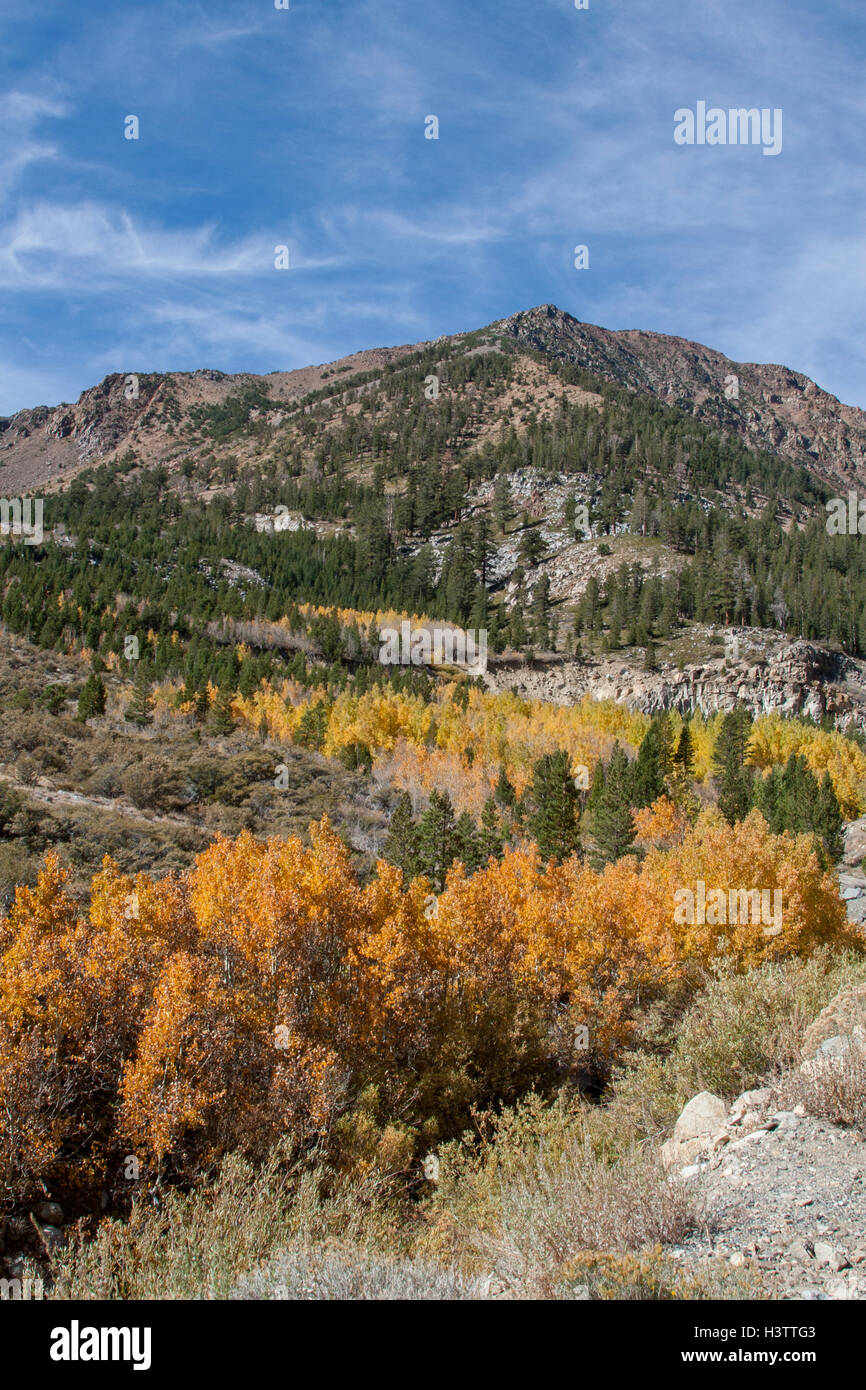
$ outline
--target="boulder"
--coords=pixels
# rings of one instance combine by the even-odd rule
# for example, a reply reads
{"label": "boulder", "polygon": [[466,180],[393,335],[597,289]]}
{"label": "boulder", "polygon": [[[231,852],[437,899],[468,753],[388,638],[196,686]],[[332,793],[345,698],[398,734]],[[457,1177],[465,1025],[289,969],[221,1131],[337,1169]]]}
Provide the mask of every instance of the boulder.
{"label": "boulder", "polygon": [[703,1139],[715,1135],[727,1122],[728,1110],[723,1100],[711,1093],[704,1091],[692,1098],[683,1109],[676,1123],[673,1133],[674,1141],[680,1143],[699,1138]]}
{"label": "boulder", "polygon": [[859,866],[866,856],[866,817],[862,817],[847,824],[844,830],[844,846],[843,863],[847,866]]}
{"label": "boulder", "polygon": [[691,1167],[694,1162],[710,1145],[713,1139],[724,1126],[727,1119],[727,1108],[720,1098],[708,1092],[702,1092],[691,1099],[685,1106],[676,1123],[672,1138],[663,1145],[661,1155],[665,1169]]}
{"label": "boulder", "polygon": [[761,1112],[767,1109],[774,1098],[775,1092],[770,1088],[751,1089],[743,1093],[735,1099],[730,1111],[731,1123],[736,1124],[740,1123],[746,1115]]}

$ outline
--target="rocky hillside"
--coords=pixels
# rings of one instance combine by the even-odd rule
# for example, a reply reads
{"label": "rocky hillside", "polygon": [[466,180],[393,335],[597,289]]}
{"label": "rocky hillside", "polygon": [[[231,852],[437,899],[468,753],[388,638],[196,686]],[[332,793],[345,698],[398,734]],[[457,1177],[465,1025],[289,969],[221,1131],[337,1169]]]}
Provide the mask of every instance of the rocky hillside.
{"label": "rocky hillside", "polygon": [[[530,353],[574,365],[600,380],[673,406],[750,445],[802,465],[841,490],[866,479],[866,411],[842,404],[802,374],[783,366],[733,362],[719,352],[680,338],[641,330],[612,331],[581,322],[550,304],[514,314],[475,333],[450,335],[436,342],[473,352],[494,350],[504,340],[526,356],[523,366],[532,370]],[[330,363],[259,376],[204,369],[193,372],[112,374],[82,394],[77,403],[24,409],[0,421],[0,466],[7,495],[49,486],[86,465],[124,455],[132,447],[143,463],[158,463],[177,455],[177,435],[192,409],[223,404],[231,395],[259,385],[272,402],[294,403],[343,376],[348,381],[361,374],[370,376],[436,344],[421,343],[359,352]],[[535,369],[524,403],[537,410],[551,394],[549,379]],[[527,420],[518,410],[509,422],[524,433]]]}
{"label": "rocky hillside", "polygon": [[793,1299],[863,1300],[866,1296],[866,1145],[862,1128],[866,1007],[866,986],[858,984],[841,991],[806,1029],[799,1072],[740,1095],[730,1108],[718,1096],[705,1091],[693,1097],[681,1112],[671,1138],[663,1145],[662,1158],[672,1180],[698,1184],[704,1205],[705,1229],[672,1252],[692,1271],[713,1260],[754,1271],[767,1297]]}
{"label": "rocky hillside", "polygon": [[291,403],[320,388],[332,375],[364,373],[381,367],[414,349],[407,347],[360,352],[333,363],[259,376],[201,369],[194,372],[109,374],[99,384],[82,392],[76,404],[62,403],[53,407],[40,405],[0,419],[0,465],[6,496],[56,486],[84,467],[117,458],[133,448],[143,464],[158,465],[178,454],[175,432],[179,424],[197,407],[219,406],[234,394],[260,384],[270,399]]}
{"label": "rocky hillside", "polygon": [[[23,546],[3,558],[10,630],[48,642],[75,581],[99,579],[82,560],[82,540],[126,572],[122,593],[100,593],[95,611],[103,613],[139,592],[155,546],[187,560],[181,610],[219,617],[224,607],[277,619],[298,600],[364,610],[401,609],[491,631],[491,683],[567,704],[588,693],[643,709],[730,709],[739,698],[756,714],[777,711],[866,729],[866,577],[866,562],[855,538],[828,536],[824,506],[827,487],[846,488],[866,473],[866,417],[785,368],[744,366],[693,343],[648,332],[608,332],[544,305],[471,332],[417,345],[376,350],[295,372],[232,376],[210,369],[188,373],[111,375],[73,404],[24,410],[0,422],[0,489],[8,496],[46,493],[45,527],[55,539],[37,586]],[[57,571],[53,612],[44,604],[47,569]],[[165,594],[163,623],[173,627],[180,605]]]}
{"label": "rocky hillside", "polygon": [[866,479],[866,411],[844,405],[809,378],[785,366],[735,362],[716,351],[682,338],[638,330],[611,331],[581,322],[552,305],[544,305],[503,319],[500,327],[520,343],[634,391],[651,395],[743,439],[752,447],[772,451],[806,466],[845,489]]}

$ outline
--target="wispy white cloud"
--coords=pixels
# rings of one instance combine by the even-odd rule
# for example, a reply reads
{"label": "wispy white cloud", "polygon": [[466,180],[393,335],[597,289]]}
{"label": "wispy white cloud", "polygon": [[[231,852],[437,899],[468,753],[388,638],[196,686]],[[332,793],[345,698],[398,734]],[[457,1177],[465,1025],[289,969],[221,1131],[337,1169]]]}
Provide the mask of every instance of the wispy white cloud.
{"label": "wispy white cloud", "polygon": [[235,242],[221,241],[213,224],[175,230],[137,219],[124,210],[91,203],[75,204],[40,203],[24,207],[6,228],[0,228],[0,282],[6,289],[31,290],[64,287],[69,291],[95,294],[120,281],[185,278],[195,279],[236,278],[274,273],[275,247],[289,245],[290,264],[297,273],[335,267],[338,258],[310,256],[277,238],[274,232],[249,235]]}
{"label": "wispy white cloud", "polygon": [[23,173],[30,165],[39,161],[56,160],[59,156],[59,146],[38,136],[35,129],[47,118],[61,118],[67,114],[68,109],[65,103],[36,93],[13,90],[0,96],[0,192],[6,192],[17,184]]}

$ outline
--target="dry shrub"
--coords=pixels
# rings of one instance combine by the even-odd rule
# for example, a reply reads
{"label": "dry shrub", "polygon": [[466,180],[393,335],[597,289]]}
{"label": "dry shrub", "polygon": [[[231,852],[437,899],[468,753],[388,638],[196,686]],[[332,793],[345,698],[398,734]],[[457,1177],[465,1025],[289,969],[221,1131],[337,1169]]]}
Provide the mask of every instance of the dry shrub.
{"label": "dry shrub", "polygon": [[682,1239],[699,1224],[700,1212],[694,1189],[668,1181],[656,1157],[638,1148],[612,1165],[596,1158],[586,1137],[575,1135],[565,1150],[554,1162],[541,1151],[526,1153],[522,1167],[500,1185],[498,1197],[498,1230],[478,1236],[479,1249],[496,1273],[508,1286],[527,1296],[550,1296],[557,1269],[582,1250],[626,1251],[659,1242],[672,1243]]}
{"label": "dry shrub", "polygon": [[857,1128],[866,1135],[866,1054],[852,1047],[847,1053],[838,1057],[827,1057],[808,1066],[807,1072],[796,1070],[785,1076],[781,1088],[781,1104],[786,1108],[792,1108],[801,1103],[808,1114],[837,1124]]}
{"label": "dry shrub", "polygon": [[667,1055],[630,1053],[614,1083],[613,1102],[621,1124],[629,1115],[636,1134],[657,1135],[671,1125],[688,1099],[706,1089],[729,1101],[773,1075],[781,1075],[798,1062],[803,1035],[812,1020],[843,987],[866,979],[866,962],[856,953],[834,955],[824,948],[809,958],[767,963],[743,975],[729,967],[717,973],[677,1022],[675,1042]]}
{"label": "dry shrub", "polygon": [[556,1297],[563,1267],[586,1251],[625,1252],[681,1240],[702,1221],[700,1197],[696,1187],[668,1182],[655,1152],[627,1142],[614,1157],[579,1103],[562,1098],[547,1108],[535,1096],[483,1126],[480,1142],[448,1145],[440,1153],[440,1185],[431,1206],[426,1248],[479,1273],[491,1273],[517,1298]]}
{"label": "dry shrub", "polygon": [[362,1251],[344,1250],[335,1253],[319,1251],[305,1254],[294,1251],[284,1251],[240,1282],[230,1297],[239,1300],[339,1301],[448,1301],[485,1298],[481,1281],[469,1279],[450,1268],[443,1269],[419,1260],[381,1258]]}
{"label": "dry shrub", "polygon": [[322,1249],[334,1242],[381,1253],[382,1259],[399,1252],[399,1214],[387,1208],[385,1190],[360,1180],[338,1184],[323,1170],[310,1169],[288,1177],[278,1154],[259,1169],[236,1156],[228,1158],[214,1181],[190,1193],[169,1192],[143,1194],[134,1204],[128,1221],[102,1220],[92,1238],[79,1226],[68,1247],[52,1259],[50,1297],[59,1300],[131,1300],[224,1299],[251,1272],[289,1245],[304,1251]]}
{"label": "dry shrub", "polygon": [[665,1254],[659,1245],[639,1253],[615,1254],[584,1252],[565,1264],[559,1273],[559,1298],[577,1299],[633,1301],[751,1299],[765,1296],[756,1272],[751,1270],[733,1271],[714,1262],[701,1269],[685,1271],[677,1260]]}

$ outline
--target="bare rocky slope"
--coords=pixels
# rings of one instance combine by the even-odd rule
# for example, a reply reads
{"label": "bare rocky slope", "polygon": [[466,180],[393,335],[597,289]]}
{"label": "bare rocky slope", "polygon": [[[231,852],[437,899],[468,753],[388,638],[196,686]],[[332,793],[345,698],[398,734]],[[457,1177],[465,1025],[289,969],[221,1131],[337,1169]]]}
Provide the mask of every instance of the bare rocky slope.
{"label": "bare rocky slope", "polygon": [[695,1139],[702,1156],[679,1171],[680,1180],[698,1184],[705,1212],[705,1228],[680,1246],[668,1250],[692,1274],[716,1260],[754,1272],[764,1297],[800,1300],[866,1300],[866,1144],[859,1130],[809,1115],[801,1104],[786,1110],[770,1086],[743,1094],[728,1111],[723,1102],[706,1093],[691,1100],[677,1124],[689,1123],[689,1112],[700,1107],[706,1115],[714,1101],[720,1109],[716,1132]]}

